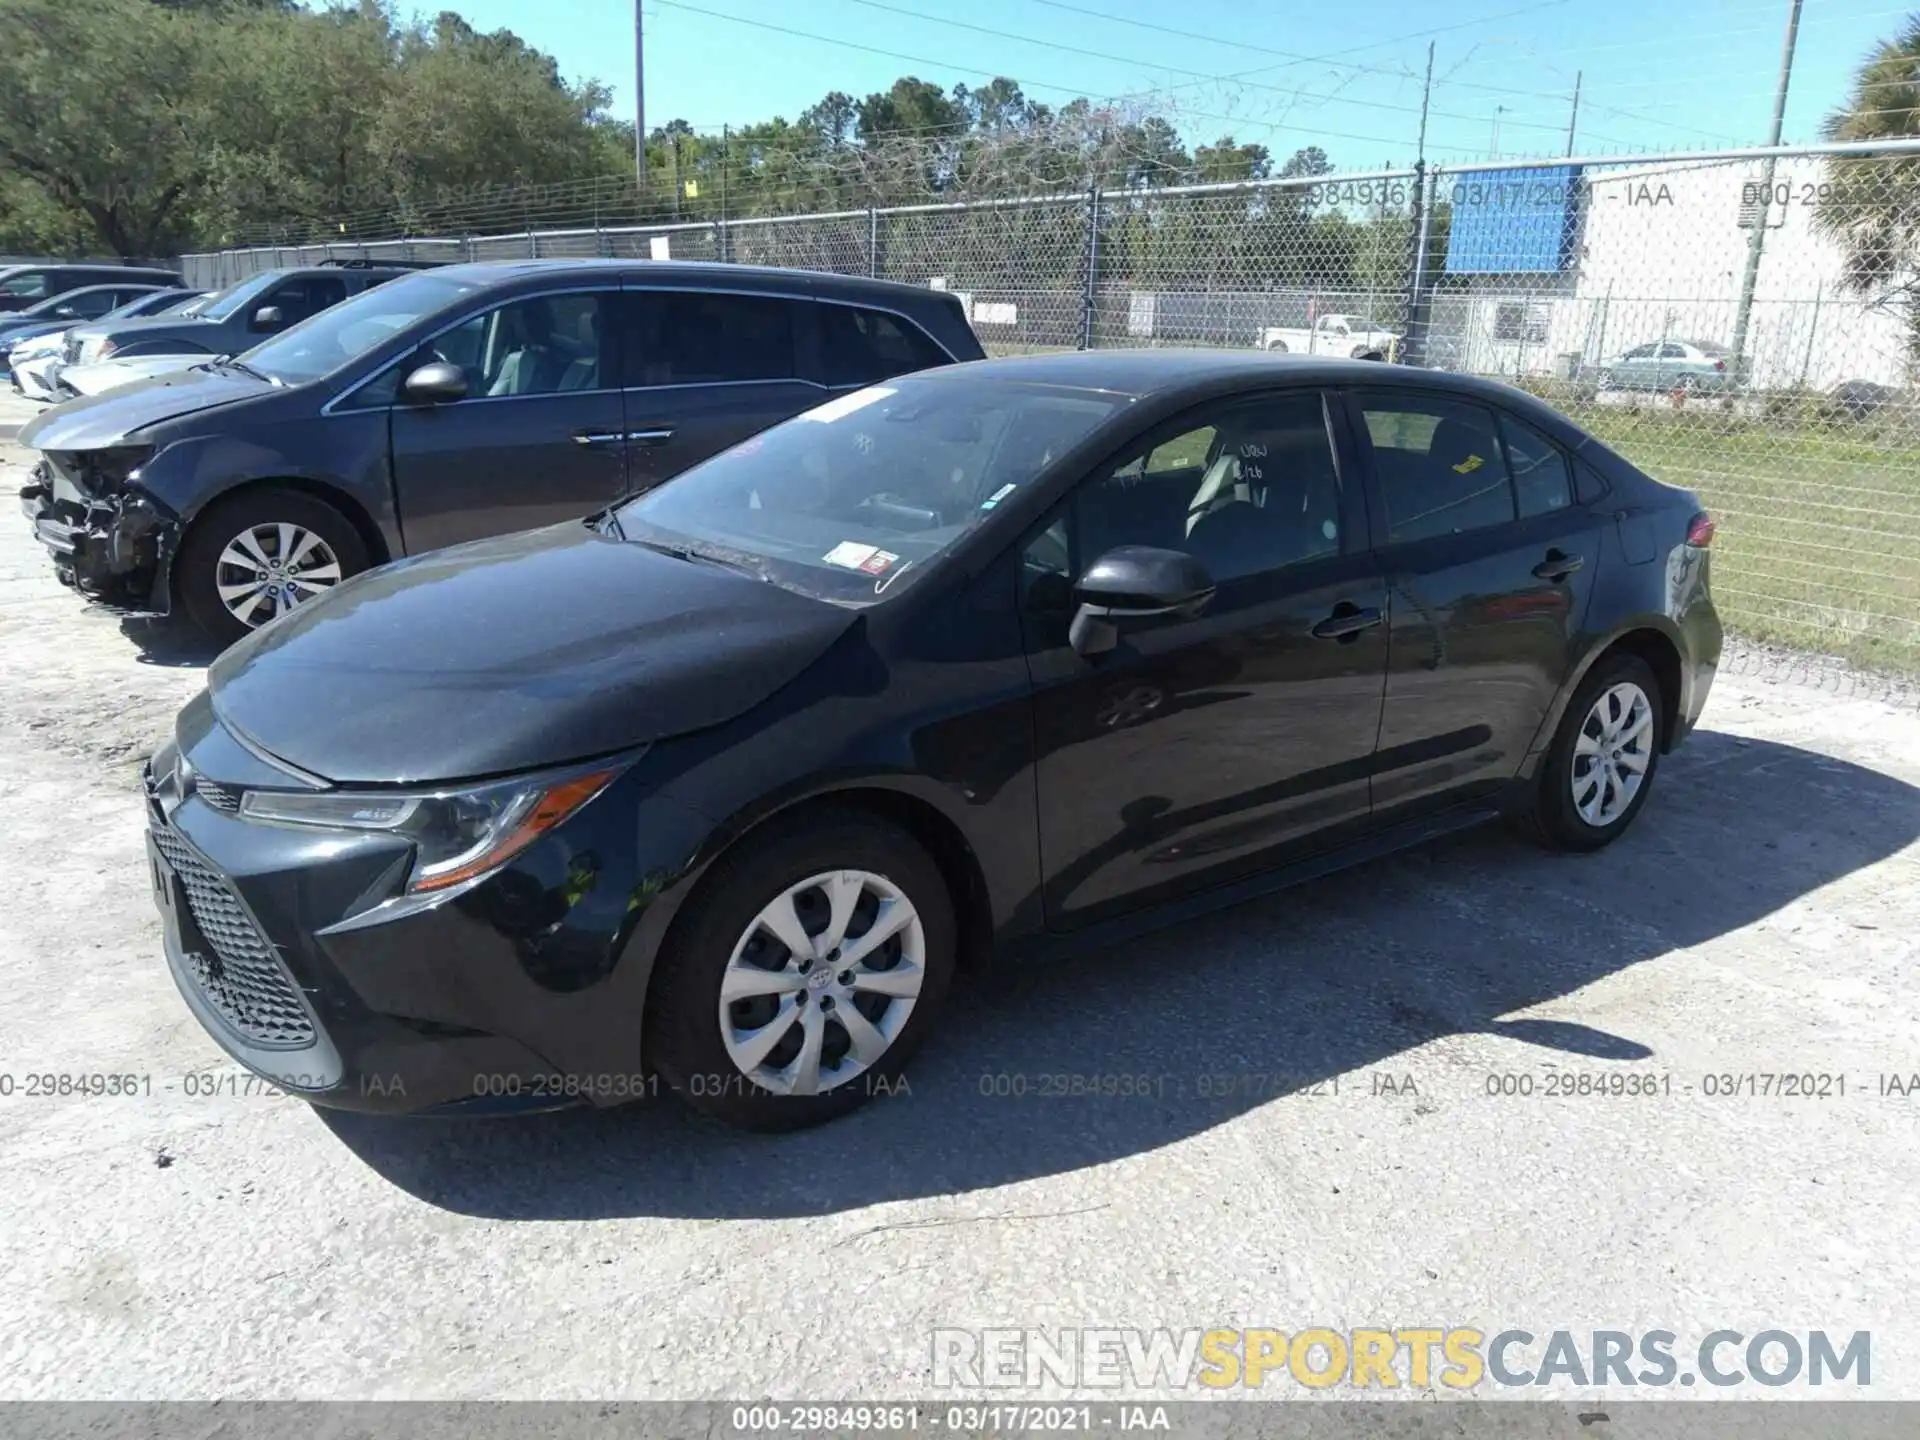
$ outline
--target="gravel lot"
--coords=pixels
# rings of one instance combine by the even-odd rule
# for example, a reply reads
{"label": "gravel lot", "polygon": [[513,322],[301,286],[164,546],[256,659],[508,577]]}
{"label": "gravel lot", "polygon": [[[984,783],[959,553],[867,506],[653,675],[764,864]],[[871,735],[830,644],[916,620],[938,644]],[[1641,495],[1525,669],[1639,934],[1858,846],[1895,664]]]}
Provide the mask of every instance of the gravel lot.
{"label": "gravel lot", "polygon": [[[1882,1075],[1920,1072],[1920,708],[1789,682],[1722,676],[1700,733],[1667,765],[1637,830],[1601,857],[1549,858],[1493,830],[1466,835],[1096,957],[974,987],[960,998],[901,1095],[822,1131],[771,1140],[722,1132],[668,1105],[492,1122],[372,1121],[265,1095],[189,1096],[183,1076],[240,1075],[190,1018],[167,977],[145,881],[136,770],[200,680],[204,657],[83,605],[61,588],[10,499],[0,519],[0,789],[12,799],[0,840],[0,1067],[18,1083],[0,1102],[0,1397],[872,1398],[930,1395],[930,1330],[982,1326],[1670,1328],[1687,1343],[1716,1328],[1872,1331],[1872,1397],[1920,1399],[1919,1099],[1881,1095]],[[1558,1072],[1668,1076],[1671,1094],[1634,1098],[1489,1097],[1487,1077]],[[1793,1071],[1845,1075],[1846,1098],[1708,1097],[1704,1076]],[[27,1098],[18,1087],[34,1072],[151,1076],[147,1098]],[[1044,1074],[1161,1076],[1148,1099],[1036,1098]],[[1259,1077],[1281,1073],[1332,1087],[1275,1097]],[[21,451],[0,443],[5,496],[24,479]],[[1201,1098],[1206,1076],[1237,1076],[1233,1095]]]}

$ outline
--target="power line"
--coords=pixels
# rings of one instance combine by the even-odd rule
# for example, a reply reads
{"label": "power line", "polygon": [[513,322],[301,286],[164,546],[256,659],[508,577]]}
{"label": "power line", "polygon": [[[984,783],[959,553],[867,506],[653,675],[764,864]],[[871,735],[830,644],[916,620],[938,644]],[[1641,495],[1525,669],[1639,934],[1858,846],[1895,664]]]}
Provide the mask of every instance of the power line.
{"label": "power line", "polygon": [[[945,70],[968,70],[979,71],[980,67],[955,65],[948,61],[893,50],[712,10],[680,0],[650,0],[654,5],[703,15],[763,30]],[[1235,116],[1200,110],[1183,110],[1183,114],[1222,121],[1236,126],[1255,125],[1274,130],[1283,128],[1282,122],[1270,122],[1247,116]],[[1315,130],[1309,133],[1368,143],[1405,146],[1408,140],[1327,130]],[[1036,88],[1081,97],[1086,97],[1085,87],[1030,79],[1019,83]],[[1470,154],[1464,150],[1453,150],[1446,153]]]}
{"label": "power line", "polygon": [[[847,0],[851,3],[880,11],[989,36],[999,40],[1035,45],[1110,62],[1189,76],[1203,83],[1226,83],[1234,79],[1061,42],[1032,37],[916,11],[881,0]],[[1304,100],[1346,105],[1418,115],[1424,107],[1311,92],[1241,80],[1250,87],[1285,95],[1297,102]],[[1512,119],[1506,123],[1559,134],[1564,128],[1564,121],[1543,122]],[[1437,117],[1476,122],[1480,116],[1436,109],[1430,112]],[[1396,79],[1413,80],[1412,76],[1400,75]]]}

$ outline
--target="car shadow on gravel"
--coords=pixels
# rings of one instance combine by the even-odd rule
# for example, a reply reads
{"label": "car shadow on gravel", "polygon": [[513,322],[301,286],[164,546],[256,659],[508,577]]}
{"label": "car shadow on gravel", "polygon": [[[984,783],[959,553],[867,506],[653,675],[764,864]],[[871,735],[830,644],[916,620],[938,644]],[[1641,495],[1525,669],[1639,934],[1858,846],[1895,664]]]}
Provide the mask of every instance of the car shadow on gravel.
{"label": "car shadow on gravel", "polygon": [[1546,855],[1489,826],[1096,954],[976,981],[961,990],[909,1075],[910,1092],[878,1099],[854,1116],[812,1131],[772,1137],[729,1131],[672,1102],[485,1121],[400,1120],[326,1111],[325,1122],[370,1167],[410,1194],[453,1211],[492,1218],[773,1217],[827,1213],[894,1200],[974,1191],[1099,1164],[1177,1142],[1298,1088],[1341,1078],[1342,1098],[1380,1073],[1405,1074],[1404,1051],[1438,1038],[1477,1032],[1521,1042],[1512,1066],[1660,1059],[1645,1042],[1562,1020],[1507,1017],[1638,963],[1730,933],[1920,838],[1920,788],[1862,767],[1785,745],[1704,731],[1663,764],[1657,791],[1633,832],[1607,851],[1588,857]]}
{"label": "car shadow on gravel", "polygon": [[119,623],[120,632],[135,646],[135,659],[141,664],[174,668],[205,668],[219,655],[221,646],[194,628],[175,619],[143,616],[122,618]]}

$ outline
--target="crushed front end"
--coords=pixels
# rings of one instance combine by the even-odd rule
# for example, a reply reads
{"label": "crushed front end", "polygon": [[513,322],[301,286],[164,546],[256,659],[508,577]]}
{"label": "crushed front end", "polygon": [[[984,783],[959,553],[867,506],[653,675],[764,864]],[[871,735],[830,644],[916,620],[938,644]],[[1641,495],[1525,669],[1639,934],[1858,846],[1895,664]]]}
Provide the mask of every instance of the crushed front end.
{"label": "crushed front end", "polygon": [[140,466],[152,456],[152,446],[119,446],[92,450],[43,452],[19,498],[37,537],[49,551],[60,579],[91,599],[136,613],[165,614],[169,609],[168,576],[179,532],[178,516],[140,486]]}

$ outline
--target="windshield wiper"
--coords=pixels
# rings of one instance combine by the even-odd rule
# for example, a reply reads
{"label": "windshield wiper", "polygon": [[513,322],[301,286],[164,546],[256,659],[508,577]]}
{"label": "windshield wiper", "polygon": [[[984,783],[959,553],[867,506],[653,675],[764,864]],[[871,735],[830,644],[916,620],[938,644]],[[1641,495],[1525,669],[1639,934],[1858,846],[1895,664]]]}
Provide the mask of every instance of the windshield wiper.
{"label": "windshield wiper", "polygon": [[234,370],[271,385],[277,386],[281,383],[273,377],[247,364],[231,355],[220,355],[205,363],[207,368],[216,369],[224,368]]}
{"label": "windshield wiper", "polygon": [[639,539],[632,542],[661,554],[689,563],[702,563],[750,575],[758,579],[766,578],[758,568],[742,560],[730,559],[707,551],[672,545],[653,540]]}

